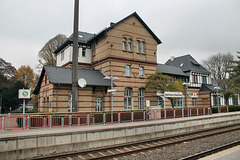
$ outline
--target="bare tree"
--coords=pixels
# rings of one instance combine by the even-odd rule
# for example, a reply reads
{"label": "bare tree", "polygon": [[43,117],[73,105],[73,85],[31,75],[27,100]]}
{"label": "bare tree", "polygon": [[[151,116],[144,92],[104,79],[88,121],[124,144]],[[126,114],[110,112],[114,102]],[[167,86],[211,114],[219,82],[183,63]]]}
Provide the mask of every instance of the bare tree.
{"label": "bare tree", "polygon": [[221,83],[222,80],[230,78],[229,77],[229,71],[233,65],[234,57],[232,54],[229,53],[225,54],[219,53],[215,55],[213,55],[211,56],[202,62],[204,67],[209,71],[210,71],[213,79],[217,81],[217,83]]}
{"label": "bare tree", "polygon": [[39,67],[42,67],[42,65],[54,65],[55,67],[56,63],[56,57],[54,53],[53,52],[64,43],[66,39],[67,39],[65,35],[61,34],[58,34],[58,35],[48,41],[40,51],[38,54],[39,58]]}
{"label": "bare tree", "polygon": [[11,85],[10,80],[10,79],[14,77],[16,73],[16,69],[15,67],[10,64],[12,63],[7,62],[1,58],[0,59],[0,90],[5,87],[9,87]]}

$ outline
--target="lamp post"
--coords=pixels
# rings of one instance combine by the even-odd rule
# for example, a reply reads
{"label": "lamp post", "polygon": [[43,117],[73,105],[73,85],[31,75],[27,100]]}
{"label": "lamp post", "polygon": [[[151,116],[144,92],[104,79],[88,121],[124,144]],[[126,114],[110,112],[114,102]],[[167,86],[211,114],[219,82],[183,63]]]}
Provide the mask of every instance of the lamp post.
{"label": "lamp post", "polygon": [[217,90],[217,103],[218,109],[218,113],[220,113],[219,103],[219,99],[218,90],[221,88],[217,86],[218,87],[215,87],[213,88]]}
{"label": "lamp post", "polygon": [[187,112],[189,118],[189,108],[188,95],[189,94],[188,91],[188,86],[191,84],[189,83],[184,82],[182,85],[186,86],[187,92],[186,94],[187,98]]}
{"label": "lamp post", "polygon": [[110,91],[111,95],[111,123],[113,123],[113,92],[114,94],[113,89],[113,80],[121,80],[117,77],[113,77],[112,70],[111,71],[111,77],[107,76],[103,78],[106,79],[110,79],[111,81],[111,93]]}

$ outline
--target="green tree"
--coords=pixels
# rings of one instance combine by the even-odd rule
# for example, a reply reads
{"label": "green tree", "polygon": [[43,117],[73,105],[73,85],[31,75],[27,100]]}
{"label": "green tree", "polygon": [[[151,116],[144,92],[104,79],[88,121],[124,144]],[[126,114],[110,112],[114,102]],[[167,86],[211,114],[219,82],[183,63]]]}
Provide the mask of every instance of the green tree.
{"label": "green tree", "polygon": [[[148,82],[147,80],[146,88],[148,88],[154,91],[159,92],[171,91],[175,92],[174,91],[182,92],[184,95],[186,92],[186,90],[184,86],[182,85],[183,81],[179,80],[180,81],[175,81],[174,78],[171,77],[167,75],[163,75],[162,73],[158,72],[156,72],[156,73],[148,77]],[[169,98],[173,107],[173,103],[176,98]]]}
{"label": "green tree", "polygon": [[43,65],[54,65],[55,67],[56,63],[56,57],[54,53],[54,51],[64,43],[66,39],[67,39],[65,35],[61,34],[58,34],[58,35],[48,41],[44,46],[39,52],[38,54],[39,58],[39,66],[41,69]]}
{"label": "green tree", "polygon": [[20,81],[17,81],[13,86],[7,89],[5,88],[3,91],[2,99],[3,103],[2,113],[6,113],[9,112],[9,108],[11,107],[13,111],[14,110],[17,109],[20,105],[22,102],[22,100],[18,99],[18,93],[19,89],[25,88],[24,84]]}

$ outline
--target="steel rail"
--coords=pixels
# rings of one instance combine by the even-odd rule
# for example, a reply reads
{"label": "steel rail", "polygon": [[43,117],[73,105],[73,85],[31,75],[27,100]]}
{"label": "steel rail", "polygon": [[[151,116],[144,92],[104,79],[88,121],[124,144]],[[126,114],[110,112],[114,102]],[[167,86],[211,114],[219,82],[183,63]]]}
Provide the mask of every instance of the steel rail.
{"label": "steel rail", "polygon": [[[58,154],[35,157],[26,160],[37,160],[61,158],[65,157],[74,156],[85,154],[94,153],[102,151],[124,148],[133,146],[146,144],[149,143],[161,141],[167,141],[166,143],[156,144],[151,146],[147,146],[143,148],[133,149],[135,150],[129,150],[109,155],[102,155],[98,157],[87,158],[92,160],[99,159],[105,159],[120,156],[134,153],[152,149],[158,148],[169,145],[180,143],[197,139],[215,135],[218,134],[224,133],[240,129],[240,123],[237,124],[229,125],[228,125],[212,128],[199,130],[197,131],[180,134],[170,135],[172,136],[166,136],[158,138],[156,138],[134,142],[116,145],[98,148],[96,148],[85,150],[73,152],[62,153]],[[220,130],[222,129],[223,131],[214,132],[210,134],[205,132],[211,132],[215,130]],[[193,135],[196,134],[200,134],[202,133],[206,133],[203,135]],[[191,136],[189,137],[183,138],[185,137],[183,136]],[[172,140],[175,138],[175,141]],[[236,128],[231,128],[234,127]],[[225,129],[228,128],[230,129]]]}
{"label": "steel rail", "polygon": [[211,155],[215,153],[217,153],[224,150],[231,148],[235,146],[240,145],[240,140],[238,141],[236,141],[222,146],[211,149],[203,152],[192,155],[189,156],[181,159],[179,160],[193,160],[205,157]]}

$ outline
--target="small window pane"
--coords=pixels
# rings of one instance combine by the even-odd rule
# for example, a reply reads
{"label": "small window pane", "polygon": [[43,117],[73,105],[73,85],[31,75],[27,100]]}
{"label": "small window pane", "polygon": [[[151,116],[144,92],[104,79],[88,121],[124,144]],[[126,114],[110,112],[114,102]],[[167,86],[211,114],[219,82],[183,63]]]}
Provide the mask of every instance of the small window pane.
{"label": "small window pane", "polygon": [[145,43],[146,42],[142,41],[142,53],[145,54]]}
{"label": "small window pane", "polygon": [[131,76],[131,66],[127,65],[126,68],[126,76],[129,77]]}
{"label": "small window pane", "polygon": [[143,77],[144,75],[144,68],[143,67],[139,67],[139,77]]}
{"label": "small window pane", "polygon": [[131,109],[132,107],[132,102],[131,104],[132,100],[132,89],[130,88],[125,88],[124,97],[124,109]]}
{"label": "small window pane", "polygon": [[85,57],[86,55],[86,48],[82,48],[82,57]]}
{"label": "small window pane", "polygon": [[132,51],[132,39],[128,39],[128,49],[131,53]]}
{"label": "small window pane", "polygon": [[138,40],[137,39],[136,44],[137,53],[140,53],[140,41]]}
{"label": "small window pane", "polygon": [[123,50],[126,51],[126,39],[125,36],[122,40]]}

